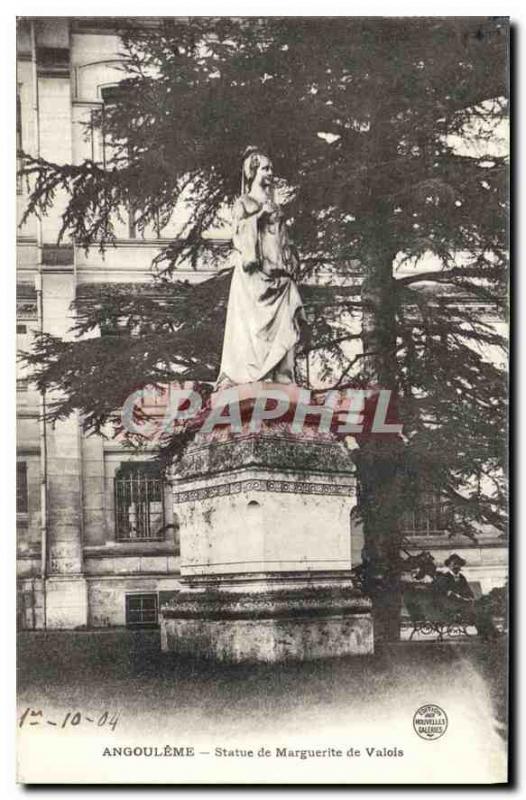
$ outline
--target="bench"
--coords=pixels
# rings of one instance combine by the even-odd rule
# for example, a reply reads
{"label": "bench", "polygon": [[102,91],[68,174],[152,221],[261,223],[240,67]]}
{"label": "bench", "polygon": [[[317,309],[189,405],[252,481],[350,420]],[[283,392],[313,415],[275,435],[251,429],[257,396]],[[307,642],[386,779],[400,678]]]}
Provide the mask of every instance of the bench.
{"label": "bench", "polygon": [[474,620],[473,606],[468,604],[465,611],[454,608],[448,608],[436,591],[432,584],[419,584],[411,583],[404,588],[403,599],[412,628],[409,640],[419,633],[425,636],[437,635],[436,641],[442,641],[446,638],[455,639],[462,637],[469,638],[477,633],[470,633],[469,628],[473,628]]}

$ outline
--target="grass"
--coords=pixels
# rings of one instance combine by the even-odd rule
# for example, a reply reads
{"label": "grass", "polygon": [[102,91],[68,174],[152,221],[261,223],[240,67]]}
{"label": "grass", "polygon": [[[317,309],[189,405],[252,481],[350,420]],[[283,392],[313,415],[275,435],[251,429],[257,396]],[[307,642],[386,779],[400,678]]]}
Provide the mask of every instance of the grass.
{"label": "grass", "polygon": [[24,632],[19,635],[18,664],[19,704],[24,705],[46,704],[52,708],[85,709],[93,707],[119,708],[130,722],[140,720],[148,727],[176,724],[189,732],[200,730],[203,725],[234,731],[280,726],[284,729],[301,730],[304,726],[345,725],[350,716],[368,719],[381,711],[384,717],[397,714],[402,706],[416,709],[422,696],[438,698],[448,693],[459,699],[471,692],[485,707],[497,730],[502,731],[506,718],[506,646],[504,640],[490,646],[478,641],[456,645],[431,643],[398,643],[376,655],[280,664],[227,665],[180,659],[160,651],[158,631],[111,630],[107,631],[82,631]]}

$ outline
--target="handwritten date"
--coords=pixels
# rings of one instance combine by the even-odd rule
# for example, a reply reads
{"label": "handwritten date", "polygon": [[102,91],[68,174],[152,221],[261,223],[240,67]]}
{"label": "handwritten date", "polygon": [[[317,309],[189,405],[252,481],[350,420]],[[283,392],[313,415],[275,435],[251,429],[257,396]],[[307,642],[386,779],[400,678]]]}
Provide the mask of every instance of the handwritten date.
{"label": "handwritten date", "polygon": [[19,727],[47,725],[64,729],[64,728],[77,727],[84,724],[92,725],[100,728],[107,727],[115,730],[119,720],[119,713],[105,710],[98,717],[95,715],[91,716],[80,711],[68,711],[62,719],[57,720],[47,719],[41,709],[35,709],[28,706],[21,715],[18,723]]}

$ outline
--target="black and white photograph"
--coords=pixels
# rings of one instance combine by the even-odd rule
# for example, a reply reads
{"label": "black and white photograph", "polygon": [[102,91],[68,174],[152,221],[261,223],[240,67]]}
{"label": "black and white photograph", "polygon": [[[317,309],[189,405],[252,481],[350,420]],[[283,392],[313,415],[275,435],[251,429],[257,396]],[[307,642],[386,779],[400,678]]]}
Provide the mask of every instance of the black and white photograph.
{"label": "black and white photograph", "polygon": [[6,182],[16,205],[16,598],[17,697],[15,778],[20,784],[505,785],[509,782],[509,472],[510,96],[511,34],[508,16],[44,16],[18,16],[16,28],[16,154],[16,185]]}

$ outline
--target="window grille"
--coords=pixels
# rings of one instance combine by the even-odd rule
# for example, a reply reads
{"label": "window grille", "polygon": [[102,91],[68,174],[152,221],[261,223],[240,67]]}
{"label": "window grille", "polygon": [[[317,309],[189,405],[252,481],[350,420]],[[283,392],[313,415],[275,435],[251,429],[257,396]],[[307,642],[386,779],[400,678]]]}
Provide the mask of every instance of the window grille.
{"label": "window grille", "polygon": [[156,593],[149,594],[128,594],[125,596],[126,608],[126,625],[129,627],[152,627],[158,625],[158,598]]}
{"label": "window grille", "polygon": [[16,495],[16,509],[17,513],[28,513],[28,498],[27,475],[27,466],[26,462],[17,462],[17,472]]}
{"label": "window grille", "polygon": [[441,535],[445,533],[451,528],[453,521],[453,513],[450,505],[437,492],[423,492],[419,497],[414,508],[407,511],[403,514],[401,529],[403,534],[409,536],[424,536]]}
{"label": "window grille", "polygon": [[116,475],[114,483],[115,505],[116,539],[120,541],[151,540],[158,540],[164,538],[164,523],[163,483],[159,469],[153,464],[135,463],[122,464]]}

